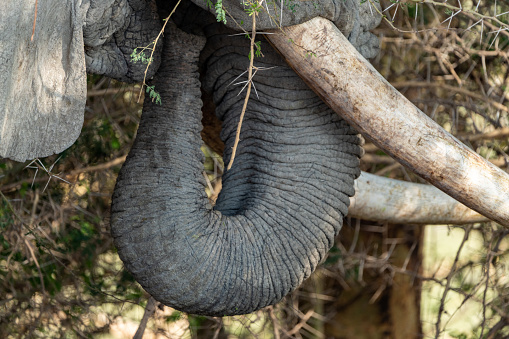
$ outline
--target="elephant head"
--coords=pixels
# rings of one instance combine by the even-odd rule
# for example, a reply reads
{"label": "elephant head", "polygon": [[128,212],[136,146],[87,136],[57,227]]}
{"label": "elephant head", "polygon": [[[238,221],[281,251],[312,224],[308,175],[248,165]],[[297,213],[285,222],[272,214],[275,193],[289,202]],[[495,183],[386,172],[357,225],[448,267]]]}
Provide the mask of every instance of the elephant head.
{"label": "elephant head", "polygon": [[[341,112],[360,130],[372,122],[369,118],[357,121],[349,115],[363,105],[362,93],[352,93],[344,83],[324,92],[312,85],[321,77],[335,83],[337,76],[323,66],[314,69],[314,76],[303,77],[321,96],[316,95],[266,42],[262,42],[263,58],[255,59],[259,74],[251,80],[256,91],[249,99],[234,165],[223,177],[223,188],[214,208],[210,205],[204,191],[200,132],[201,124],[201,89],[212,95],[218,117],[224,122],[221,136],[225,143],[225,163],[230,159],[243,99],[233,85],[248,66],[249,41],[231,30],[252,29],[242,1],[223,0],[224,9],[233,16],[225,25],[216,21],[204,0],[181,3],[164,33],[164,47],[155,49],[152,69],[148,75],[161,97],[161,106],[146,99],[136,140],[119,176],[112,201],[112,232],[120,257],[139,283],[160,302],[186,312],[220,316],[246,313],[277,302],[303,282],[323,259],[340,229],[354,190],[354,181],[360,174],[358,165],[362,150],[358,133],[329,107]],[[141,0],[81,1],[75,0],[39,12],[33,43],[25,35],[19,44],[21,49],[0,50],[0,59],[10,61],[2,82],[8,84],[0,103],[3,126],[0,142],[0,155],[18,160],[51,154],[68,146],[76,135],[74,131],[81,126],[79,115],[84,106],[84,70],[110,76],[123,81],[138,81],[145,77],[145,67],[131,62],[129,56],[136,47],[150,46],[160,30],[156,13],[169,12],[178,2],[158,0],[156,4]],[[331,20],[348,39],[344,54],[353,53],[351,60],[340,60],[346,74],[364,71],[365,60],[352,46],[366,57],[374,57],[378,51],[378,41],[369,31],[381,21],[370,9],[371,3],[338,0],[306,1],[293,1],[294,8],[282,8],[274,2],[259,14],[257,30],[273,29],[280,25],[295,25],[318,16]],[[336,28],[322,26],[313,39],[326,49],[329,45],[327,33],[337,36]],[[293,44],[305,50],[305,32],[292,37]],[[509,185],[508,177],[499,173],[496,178],[503,188]],[[31,27],[32,21],[28,10],[23,13],[24,27]],[[16,83],[21,74],[32,74],[29,83]],[[340,109],[328,98],[336,93],[342,101]],[[0,23],[15,23],[17,18],[0,15]],[[45,38],[55,42],[51,53],[44,47]],[[289,59],[282,42],[269,38]],[[57,23],[70,28],[61,35],[57,34]],[[12,39],[3,29],[0,43]],[[452,157],[463,150],[452,148],[447,150]],[[23,73],[16,73],[15,62],[22,61],[19,66]],[[509,223],[504,214],[495,220]],[[27,58],[22,47],[34,52]],[[387,148],[401,140],[388,140]],[[296,61],[291,67],[303,72]],[[58,72],[51,72],[55,60]],[[51,56],[49,66],[44,53]],[[275,22],[276,13],[283,13]],[[366,67],[368,74],[376,72]]]}

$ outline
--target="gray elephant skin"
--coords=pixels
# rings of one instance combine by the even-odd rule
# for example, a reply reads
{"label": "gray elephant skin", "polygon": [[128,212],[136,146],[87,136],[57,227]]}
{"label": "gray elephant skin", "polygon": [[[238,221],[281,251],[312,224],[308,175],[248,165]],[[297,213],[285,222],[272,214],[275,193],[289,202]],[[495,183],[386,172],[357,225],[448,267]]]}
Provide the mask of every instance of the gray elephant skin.
{"label": "gray elephant skin", "polygon": [[[227,24],[218,23],[204,0],[182,1],[155,50],[153,63],[147,75],[161,97],[161,106],[146,99],[136,139],[118,178],[112,201],[111,229],[118,252],[126,267],[147,292],[164,304],[189,313],[218,316],[248,313],[276,303],[302,283],[325,257],[341,227],[359,170],[359,160],[362,150],[357,132],[320,100],[265,41],[260,42],[263,56],[254,60],[260,70],[252,82],[257,91],[252,93],[246,111],[234,164],[223,176],[223,188],[214,207],[210,205],[204,190],[205,182],[202,174],[204,157],[200,149],[202,90],[211,95],[223,127],[221,137],[225,144],[224,163],[229,162],[244,98],[235,82],[246,80],[244,73],[248,66],[249,40],[238,34],[241,28],[249,30],[251,21],[241,1],[223,0],[224,7],[236,20],[227,19]],[[20,161],[61,151],[70,145],[77,136],[76,131],[61,135],[63,130],[79,131],[84,104],[83,81],[85,71],[130,82],[143,80],[146,65],[131,62],[130,55],[134,48],[149,46],[159,32],[164,17],[173,9],[177,1],[112,0],[106,1],[75,1],[55,4],[56,9],[69,13],[57,19],[69,25],[73,34],[63,37],[48,33],[63,46],[57,60],[77,60],[61,66],[73,79],[62,77],[67,90],[57,100],[51,94],[52,87],[43,81],[32,81],[33,91],[46,93],[44,106],[38,101],[30,101],[37,119],[12,119],[16,106],[10,101],[1,101],[3,129],[0,141],[0,155]],[[378,52],[378,39],[368,31],[380,23],[380,18],[370,12],[368,5],[348,0],[294,1],[294,8],[283,8],[283,25],[297,24],[320,15],[334,22],[365,57],[374,57]],[[275,29],[275,22],[264,12],[260,12],[256,30]],[[22,41],[33,49],[42,48],[44,32],[36,31],[35,42]],[[46,130],[35,130],[42,122],[48,126],[59,123],[61,128],[58,136]],[[22,58],[15,52],[0,54],[0,60]],[[21,130],[32,131],[27,141],[14,135]],[[47,18],[41,14],[38,25],[44,29]],[[12,84],[16,75],[4,76],[5,83]],[[33,60],[34,69],[43,69],[40,60]],[[68,114],[47,114],[53,111],[63,111],[65,103]],[[279,4],[272,4],[269,10],[280,13]],[[6,86],[2,93],[13,93],[11,84]],[[0,34],[0,42],[8,40],[5,32]]]}

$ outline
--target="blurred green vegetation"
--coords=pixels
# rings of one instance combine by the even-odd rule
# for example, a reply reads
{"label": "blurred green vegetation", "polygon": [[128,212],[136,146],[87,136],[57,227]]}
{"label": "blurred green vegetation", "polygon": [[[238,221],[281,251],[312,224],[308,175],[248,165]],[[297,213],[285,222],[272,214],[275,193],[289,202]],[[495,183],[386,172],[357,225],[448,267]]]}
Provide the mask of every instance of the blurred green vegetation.
{"label": "blurred green vegetation", "polygon": [[[143,295],[142,289],[124,269],[115,252],[109,232],[108,218],[111,193],[120,164],[94,171],[93,167],[123,156],[129,147],[135,132],[140,112],[140,105],[134,102],[131,93],[112,81],[110,88],[118,87],[118,92],[106,101],[104,97],[89,97],[85,114],[85,123],[80,137],[74,145],[60,154],[34,162],[29,166],[38,168],[23,168],[30,163],[23,164],[7,161],[1,163],[0,172],[2,191],[0,207],[0,293],[2,300],[0,311],[0,337],[91,337],[107,328],[97,325],[93,309],[100,309],[106,304],[114,304],[117,311],[108,315],[110,322],[117,316],[131,308],[138,307]],[[108,83],[107,79],[89,75],[89,88]]]}

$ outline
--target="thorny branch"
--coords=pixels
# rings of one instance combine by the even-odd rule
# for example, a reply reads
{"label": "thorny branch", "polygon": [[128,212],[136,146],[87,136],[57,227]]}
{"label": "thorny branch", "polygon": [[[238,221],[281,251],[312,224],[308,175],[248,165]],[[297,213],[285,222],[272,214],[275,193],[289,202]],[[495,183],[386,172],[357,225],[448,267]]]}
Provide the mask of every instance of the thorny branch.
{"label": "thorny branch", "polygon": [[[230,161],[227,167],[227,170],[230,170],[233,164],[240,139],[240,134],[243,120],[251,92],[253,72],[253,67],[255,55],[254,51],[256,34],[256,19],[257,11],[255,11],[251,14],[252,18],[252,29],[250,45],[250,61],[248,71],[248,76],[247,89],[245,98],[238,125],[234,144]],[[256,6],[261,6],[262,1],[258,2]]]}
{"label": "thorny branch", "polygon": [[134,339],[142,339],[149,319],[155,312],[157,308],[160,303],[155,300],[151,295],[147,303],[142,319],[140,322],[138,329],[135,334],[133,338]]}
{"label": "thorny branch", "polygon": [[[477,21],[464,31],[468,31],[479,23],[482,26],[486,25],[488,27],[495,30],[489,33],[496,33],[497,37],[499,33],[501,33],[509,38],[509,24],[505,23],[497,18],[508,13],[507,12],[496,14],[496,2],[495,5],[495,15],[484,15],[478,11],[481,0],[477,0],[477,5],[474,10],[464,8],[459,0],[458,1],[459,7],[446,2],[441,2],[430,0],[409,0],[416,5],[416,16],[417,18],[418,6],[426,4],[438,7],[444,7],[449,11],[450,15],[448,18],[441,22],[442,24],[448,22],[448,26],[440,28],[428,28],[420,30],[404,30],[399,28],[394,25],[394,19],[397,13],[398,7],[406,3],[399,0],[394,2],[382,11],[379,10],[376,5],[374,0],[369,0],[370,5],[378,12],[389,25],[393,29],[401,33],[416,33],[428,31],[434,31],[438,29],[445,29],[449,30],[452,20],[456,15],[461,14]],[[396,6],[392,20],[382,13],[387,11],[394,6]],[[483,29],[481,29],[481,36],[483,33]]]}

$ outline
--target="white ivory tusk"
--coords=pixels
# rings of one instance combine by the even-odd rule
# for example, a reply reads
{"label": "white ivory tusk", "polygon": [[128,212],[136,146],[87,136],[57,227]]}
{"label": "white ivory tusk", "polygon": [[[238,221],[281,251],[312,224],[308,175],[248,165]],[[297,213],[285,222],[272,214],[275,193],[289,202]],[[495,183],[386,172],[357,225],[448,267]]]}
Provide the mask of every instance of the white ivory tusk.
{"label": "white ivory tusk", "polygon": [[366,220],[383,221],[398,224],[463,224],[490,221],[489,219],[474,211],[439,190],[433,186],[408,182],[383,177],[363,172],[355,182],[356,195],[350,199],[349,216]]}
{"label": "white ivory tusk", "polygon": [[335,26],[328,20],[317,17],[305,23],[283,29],[284,33],[268,35],[267,38],[286,59],[288,63],[327,104],[361,133],[371,139],[374,143],[400,162],[452,197],[487,217],[505,226],[509,226],[509,175],[490,163],[468,148],[438,125],[415,106],[384,79],[367,60],[362,57]]}

